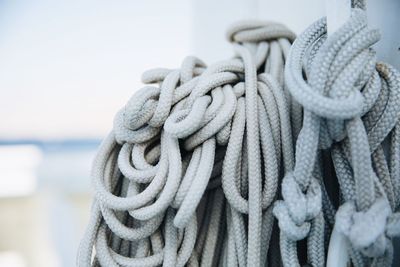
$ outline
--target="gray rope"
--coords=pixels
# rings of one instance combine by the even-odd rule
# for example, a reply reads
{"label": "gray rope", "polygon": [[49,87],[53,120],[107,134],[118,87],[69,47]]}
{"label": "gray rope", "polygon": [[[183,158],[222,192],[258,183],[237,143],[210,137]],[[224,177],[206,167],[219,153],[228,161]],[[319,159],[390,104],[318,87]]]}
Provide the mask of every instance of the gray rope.
{"label": "gray rope", "polygon": [[[349,21],[328,39],[324,38],[326,31],[326,20],[322,19],[316,22],[296,39],[290,52],[285,69],[285,80],[289,91],[296,101],[304,107],[303,125],[296,142],[296,163],[293,171],[285,176],[282,183],[282,191],[283,201],[277,201],[274,208],[274,214],[278,218],[281,231],[281,250],[284,266],[300,266],[295,242],[308,237],[308,260],[312,266],[324,266],[323,240],[324,236],[324,222],[321,207],[321,186],[312,170],[316,169],[317,152],[319,148],[332,149],[332,157],[344,200],[336,215],[336,225],[349,239],[352,246],[350,253],[354,266],[390,266],[392,254],[391,238],[399,234],[398,214],[394,213],[396,204],[394,191],[397,186],[398,177],[390,173],[381,145],[385,139],[393,130],[398,121],[400,109],[399,102],[400,75],[395,69],[384,63],[376,63],[375,54],[370,47],[379,40],[379,32],[367,29],[365,12],[354,8]],[[325,200],[328,212],[332,214],[332,206],[327,194]],[[303,62],[309,62],[306,70],[307,80],[303,75]],[[359,8],[362,1],[355,1],[354,6]],[[392,145],[399,145],[395,137]],[[397,153],[397,148],[391,148],[392,153]],[[392,232],[387,229],[398,229]]]}
{"label": "gray rope", "polygon": [[[125,106],[116,114],[113,130],[103,142],[93,164],[92,174],[95,197],[90,221],[79,249],[77,266],[215,266],[265,266],[268,260],[268,250],[274,222],[271,205],[275,199],[281,173],[292,170],[294,158],[289,95],[283,88],[284,62],[295,35],[281,24],[252,21],[245,21],[232,26],[227,35],[237,53],[234,58],[208,66],[195,57],[186,57],[179,70],[155,69],[143,73],[142,79],[147,85],[135,93]],[[92,261],[93,248],[96,253]]]}
{"label": "gray rope", "polygon": [[[397,70],[385,63],[377,63],[375,53],[371,46],[381,38],[377,31],[368,29],[364,1],[354,0],[351,18],[333,35],[326,37],[326,19],[318,20],[294,41],[295,35],[281,24],[252,21],[239,22],[228,29],[227,38],[233,45],[235,57],[208,66],[198,58],[186,57],[179,69],[151,69],[141,76],[146,86],[136,92],[124,107],[116,115],[112,131],[103,142],[93,163],[92,176],[95,194],[90,220],[80,246],[77,261],[78,266],[300,266],[325,266],[326,249],[333,226],[349,239],[349,255],[354,266],[391,266],[393,255],[392,239],[400,234],[400,74]],[[336,180],[339,188],[334,190]]]}

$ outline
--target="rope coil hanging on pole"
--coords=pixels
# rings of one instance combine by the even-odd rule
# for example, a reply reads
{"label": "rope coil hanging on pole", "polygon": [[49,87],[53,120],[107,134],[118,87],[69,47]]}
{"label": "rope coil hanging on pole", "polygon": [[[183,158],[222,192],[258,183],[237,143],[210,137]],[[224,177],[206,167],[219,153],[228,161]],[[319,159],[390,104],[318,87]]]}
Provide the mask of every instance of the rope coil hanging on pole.
{"label": "rope coil hanging on pole", "polygon": [[[209,66],[196,57],[186,57],[179,69],[156,68],[143,73],[142,80],[146,85],[135,93],[115,117],[113,129],[101,145],[93,164],[92,175],[95,194],[90,221],[80,246],[77,260],[78,266],[282,266],[325,266],[329,237],[336,230],[348,241],[348,254],[354,266],[391,266],[393,257],[392,237],[400,235],[400,104],[400,73],[389,64],[378,62],[371,46],[380,40],[379,32],[368,28],[364,1],[353,0],[350,19],[328,37],[326,17],[317,21],[295,39],[295,35],[282,24],[256,21],[245,21],[232,25],[226,36],[233,46],[236,56]],[[338,183],[339,188],[330,187],[332,181]]]}
{"label": "rope coil hanging on pole", "polygon": [[263,248],[268,245],[273,226],[272,203],[275,199],[281,170],[291,170],[293,163],[293,145],[288,94],[282,88],[284,60],[295,37],[293,33],[281,24],[247,21],[233,25],[227,34],[236,52],[236,57],[208,66],[195,57],[187,57],[178,70],[156,69],[145,72],[141,79],[148,85],[136,92],[123,109],[115,117],[113,130],[103,142],[94,163],[92,173],[95,195],[91,220],[81,245],[78,260],[79,266],[90,266],[93,246],[96,250],[95,262],[103,266],[174,266],[209,266],[218,262],[243,266],[258,266],[267,261],[267,252]]}

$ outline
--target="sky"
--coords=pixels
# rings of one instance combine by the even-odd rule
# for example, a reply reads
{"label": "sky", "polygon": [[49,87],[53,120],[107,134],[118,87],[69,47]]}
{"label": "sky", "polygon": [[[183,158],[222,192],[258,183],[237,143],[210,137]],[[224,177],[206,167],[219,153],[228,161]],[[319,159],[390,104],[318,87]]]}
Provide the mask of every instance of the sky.
{"label": "sky", "polygon": [[27,1],[0,1],[0,138],[81,138],[102,137],[111,129],[113,117],[135,91],[141,87],[140,76],[144,70],[154,67],[177,67],[190,50],[191,7],[188,1],[110,1],[83,1],[53,1],[49,0]]}
{"label": "sky", "polygon": [[[86,0],[82,1],[52,0],[0,0],[0,139],[36,138],[41,139],[85,138],[103,138],[111,128],[114,115],[128,100],[133,93],[141,87],[140,76],[143,71],[155,67],[179,67],[185,56],[194,54],[208,62],[222,59],[232,55],[232,50],[225,38],[226,27],[234,21],[244,18],[255,18],[261,5],[273,3],[275,1],[241,0],[156,0],[136,1]],[[280,5],[275,3],[273,8],[281,12],[271,13],[269,6],[262,7],[267,16],[285,15],[284,10],[288,0],[282,0]],[[295,27],[301,28],[316,17],[314,7],[313,14],[303,24],[293,23]],[[290,21],[290,17],[286,15],[286,20]]]}
{"label": "sky", "polygon": [[[111,128],[114,115],[142,85],[140,81],[141,72],[150,68],[159,67],[178,68],[186,55],[195,55],[209,63],[232,56],[232,50],[225,38],[225,30],[232,22],[247,18],[278,21],[284,23],[297,33],[325,14],[324,1],[318,0],[217,0],[148,0],[144,1],[78,0],[0,0],[0,139],[36,138],[41,139],[85,138],[103,138]],[[399,25],[400,0],[383,0],[369,2],[368,16],[372,26],[376,26],[382,31],[382,41],[378,46],[378,56],[400,68],[400,36],[393,25]]]}

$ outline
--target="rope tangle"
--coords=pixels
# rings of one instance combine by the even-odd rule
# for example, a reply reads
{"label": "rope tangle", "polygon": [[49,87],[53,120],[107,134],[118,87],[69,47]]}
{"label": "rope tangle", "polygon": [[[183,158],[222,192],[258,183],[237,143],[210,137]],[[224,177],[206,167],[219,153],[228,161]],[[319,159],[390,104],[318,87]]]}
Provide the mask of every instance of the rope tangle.
{"label": "rope tangle", "polygon": [[[316,168],[321,168],[320,150],[330,150],[343,201],[337,212],[335,223],[343,234],[349,238],[352,248],[351,256],[354,266],[391,266],[392,256],[391,238],[399,234],[399,220],[397,201],[399,176],[389,171],[398,167],[388,165],[382,146],[386,138],[394,138],[393,133],[398,126],[400,111],[399,101],[400,93],[399,72],[386,63],[376,63],[375,53],[370,47],[379,40],[380,36],[377,30],[368,30],[365,12],[359,9],[353,9],[351,19],[340,29],[326,40],[326,20],[322,19],[314,23],[301,35],[295,41],[290,52],[285,69],[285,80],[287,87],[294,99],[304,107],[303,126],[299,134],[296,145],[296,163],[293,171],[283,178],[282,187],[283,201],[277,201],[274,208],[274,214],[278,218],[281,231],[281,253],[286,256],[282,257],[285,266],[300,266],[297,255],[296,241],[308,237],[308,261],[314,266],[324,266],[325,257],[322,250],[313,255],[316,249],[324,243],[324,229],[333,227],[324,225],[324,218],[332,223],[332,202],[327,195],[323,198],[324,181]],[[398,143],[398,139],[391,140],[391,164],[395,164]],[[303,62],[308,62],[306,70],[306,80],[303,74]],[[321,206],[330,207],[322,211]],[[322,166],[329,165],[323,161]]]}
{"label": "rope tangle", "polygon": [[[268,251],[264,249],[269,243],[273,225],[272,204],[275,199],[281,171],[293,169],[293,143],[290,116],[290,98],[283,88],[284,61],[295,35],[282,24],[253,21],[245,21],[232,26],[226,35],[233,44],[236,57],[208,66],[196,57],[186,57],[179,70],[155,69],[143,73],[142,80],[147,85],[135,93],[125,106],[116,114],[113,130],[103,142],[93,165],[92,173],[95,195],[91,219],[80,248],[78,266],[89,266],[93,263],[103,266],[210,266],[214,264],[249,266],[259,266],[266,263]],[[91,261],[93,246],[96,252],[94,262]]]}
{"label": "rope tangle", "polygon": [[[178,69],[154,69],[144,72],[141,79],[146,85],[135,93],[115,117],[113,129],[101,145],[93,165],[92,173],[95,196],[90,221],[79,249],[77,266],[279,266],[300,266],[305,263],[315,266],[325,266],[325,249],[334,224],[350,241],[350,256],[354,266],[390,266],[393,258],[392,238],[400,234],[400,104],[400,73],[390,65],[376,62],[376,55],[371,46],[381,38],[377,31],[368,29],[364,1],[354,1],[351,19],[332,36],[326,37],[326,18],[318,20],[294,41],[295,35],[283,25],[269,22],[244,21],[231,26],[226,37],[233,45],[235,57],[208,66],[196,57],[186,57]],[[298,241],[306,239],[306,253],[298,254]],[[333,180],[338,181],[339,189],[327,186]]]}

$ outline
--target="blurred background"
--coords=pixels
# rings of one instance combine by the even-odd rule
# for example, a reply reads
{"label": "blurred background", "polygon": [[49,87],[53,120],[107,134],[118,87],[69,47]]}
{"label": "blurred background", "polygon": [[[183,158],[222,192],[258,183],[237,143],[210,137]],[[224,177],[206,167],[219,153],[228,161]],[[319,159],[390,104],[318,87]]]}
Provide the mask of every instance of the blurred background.
{"label": "blurred background", "polygon": [[[90,165],[100,141],[112,127],[113,116],[141,86],[140,77],[144,70],[155,67],[177,68],[186,55],[196,55],[208,63],[232,56],[232,50],[225,38],[225,29],[234,21],[247,18],[280,21],[298,33],[325,13],[324,1],[318,0],[192,0],[104,1],[0,0],[0,266],[13,267],[70,267],[75,265],[76,250],[88,219],[92,192],[90,188]],[[399,24],[400,2],[395,0],[371,1],[369,8],[371,24],[381,29],[384,37],[377,47],[379,58],[399,67],[399,35],[393,26]]]}

